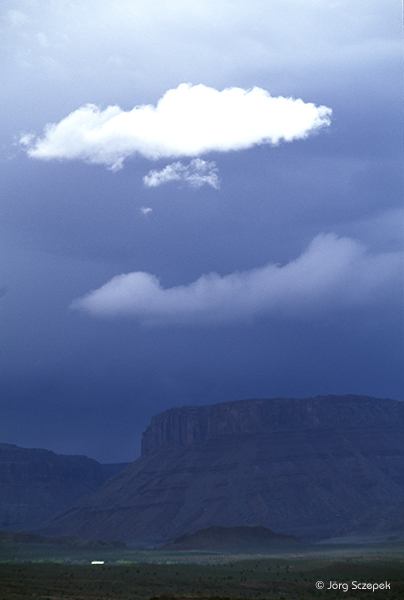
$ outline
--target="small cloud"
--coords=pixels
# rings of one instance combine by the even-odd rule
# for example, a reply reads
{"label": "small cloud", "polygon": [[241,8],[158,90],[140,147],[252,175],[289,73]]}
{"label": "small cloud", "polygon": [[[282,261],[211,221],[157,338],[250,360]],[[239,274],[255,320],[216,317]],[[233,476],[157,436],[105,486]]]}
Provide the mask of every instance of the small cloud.
{"label": "small cloud", "polygon": [[140,210],[141,213],[146,219],[148,215],[152,213],[152,208],[148,207],[141,207]]}
{"label": "small cloud", "polygon": [[198,188],[206,184],[218,190],[220,186],[215,162],[211,161],[205,161],[198,158],[192,160],[189,165],[185,166],[180,162],[176,162],[169,165],[160,171],[152,170],[142,179],[146,187],[156,187],[172,181],[182,181],[186,183],[191,187]]}
{"label": "small cloud", "polygon": [[104,111],[93,104],[88,104],[71,113],[58,123],[46,125],[43,138],[38,138],[26,149],[30,157],[44,160],[59,159],[80,159],[91,163],[102,164],[113,170],[121,169],[125,158],[138,154],[150,160],[165,158],[196,157],[212,151],[225,152],[247,149],[259,144],[277,144],[303,138],[330,124],[332,109],[304,102],[300,99],[273,97],[267,91],[257,87],[247,90],[240,88],[230,88],[219,91],[201,84],[195,86],[183,83],[175,89],[168,90],[155,106],[149,105],[136,106],[130,111],[124,111],[118,106],[108,106]]}
{"label": "small cloud", "polygon": [[132,317],[146,324],[156,324],[198,322],[219,322],[249,320],[264,314],[317,316],[319,312],[343,307],[360,306],[395,300],[397,293],[401,295],[403,254],[398,252],[371,254],[363,244],[351,238],[339,238],[334,234],[316,236],[309,246],[298,258],[283,266],[270,263],[263,267],[241,273],[237,272],[222,277],[216,273],[205,274],[191,284],[164,289],[157,277],[144,271],[118,275],[101,287],[74,301],[71,307],[100,317],[123,316]]}
{"label": "small cloud", "polygon": [[19,143],[23,146],[27,147],[31,146],[32,143],[35,137],[35,134],[31,133],[25,133],[24,135],[23,133],[19,139]]}

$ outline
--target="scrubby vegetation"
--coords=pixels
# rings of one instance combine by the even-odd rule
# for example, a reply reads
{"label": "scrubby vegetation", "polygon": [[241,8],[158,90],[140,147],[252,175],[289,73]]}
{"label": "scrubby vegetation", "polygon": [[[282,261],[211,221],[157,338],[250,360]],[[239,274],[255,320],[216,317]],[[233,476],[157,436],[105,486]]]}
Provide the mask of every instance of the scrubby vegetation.
{"label": "scrubby vegetation", "polygon": [[[167,553],[156,551],[107,551],[100,557],[64,549],[65,554],[53,555],[44,556],[44,548],[26,550],[23,557],[23,547],[9,549],[9,559],[2,552],[0,568],[0,600],[72,600],[148,600],[152,598],[160,600],[252,599],[273,600],[333,599],[339,597],[346,599],[398,600],[404,597],[404,544],[392,544],[349,547],[328,546],[306,547],[298,555],[293,553],[267,557],[201,553]],[[375,583],[385,581],[390,582],[391,590],[370,591],[362,590],[334,591],[316,589],[316,581],[323,581],[326,589],[330,581],[350,584],[353,580]],[[105,564],[91,565],[91,560],[103,559]]]}

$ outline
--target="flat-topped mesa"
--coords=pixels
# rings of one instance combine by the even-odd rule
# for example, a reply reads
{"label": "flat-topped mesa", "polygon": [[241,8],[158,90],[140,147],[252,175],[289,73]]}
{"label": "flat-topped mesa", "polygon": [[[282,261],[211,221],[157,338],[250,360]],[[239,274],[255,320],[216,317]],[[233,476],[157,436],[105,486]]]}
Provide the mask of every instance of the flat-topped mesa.
{"label": "flat-topped mesa", "polygon": [[142,437],[142,456],[163,445],[188,446],[200,443],[206,440],[231,435],[245,435],[276,431],[287,431],[318,428],[344,430],[362,426],[374,427],[391,418],[391,411],[397,412],[397,419],[402,425],[404,418],[404,404],[394,400],[379,400],[363,396],[347,395],[345,396],[318,396],[313,398],[295,399],[275,398],[232,401],[209,406],[173,408],[154,416]]}
{"label": "flat-topped mesa", "polygon": [[257,524],[274,532],[296,536],[300,540],[315,541],[341,535],[376,535],[379,530],[390,536],[404,535],[404,402],[355,396],[326,396],[313,398],[234,401],[210,406],[172,409],[154,417],[143,438],[143,455],[96,490],[48,521],[37,533],[50,536],[68,535],[88,539],[117,540],[140,546],[166,544],[185,534],[219,526],[229,528],[242,527]]}

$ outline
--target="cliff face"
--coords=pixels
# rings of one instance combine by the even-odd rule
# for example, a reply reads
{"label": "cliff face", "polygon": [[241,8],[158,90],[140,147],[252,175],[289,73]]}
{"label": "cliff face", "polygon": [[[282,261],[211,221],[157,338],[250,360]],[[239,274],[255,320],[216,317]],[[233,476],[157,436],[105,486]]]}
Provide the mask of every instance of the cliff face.
{"label": "cliff face", "polygon": [[105,480],[101,465],[95,461],[84,456],[70,456],[58,455],[50,451],[38,449],[26,449],[8,444],[0,444],[0,530],[21,530],[33,527],[48,517],[75,502],[78,498],[100,486]]}
{"label": "cliff face", "polygon": [[285,399],[238,401],[203,407],[188,407],[170,410],[154,417],[143,437],[143,455],[93,493],[50,520],[39,532],[48,535],[67,535],[123,541],[138,544],[159,544],[171,541],[183,534],[213,526],[235,527],[257,524],[279,533],[292,534],[303,540],[319,540],[350,530],[351,524],[358,524],[371,535],[377,519],[388,507],[393,531],[395,515],[404,502],[404,403],[362,397],[344,396],[293,400]]}
{"label": "cliff face", "polygon": [[201,407],[186,407],[170,409],[153,417],[142,437],[142,457],[166,443],[172,446],[191,446],[211,439],[234,435],[247,435],[273,431],[282,431],[286,432],[334,428],[349,430],[356,428],[387,426],[392,423],[393,414],[403,424],[403,412],[399,403],[388,399],[378,404],[372,398],[356,396],[320,396],[303,400],[278,398],[269,400],[261,399],[230,402]]}

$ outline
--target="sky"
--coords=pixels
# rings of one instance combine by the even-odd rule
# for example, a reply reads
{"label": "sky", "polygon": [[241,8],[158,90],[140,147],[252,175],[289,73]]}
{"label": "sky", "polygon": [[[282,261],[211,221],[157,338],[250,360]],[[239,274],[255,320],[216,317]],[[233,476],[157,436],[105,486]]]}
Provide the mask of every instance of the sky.
{"label": "sky", "polygon": [[3,0],[0,11],[1,92],[0,99],[0,246],[0,392],[1,404],[0,441],[67,454],[84,454],[105,463],[133,461],[139,456],[141,435],[154,414],[175,406],[202,405],[238,399],[353,394],[403,400],[403,246],[401,5],[394,0],[192,0]]}

